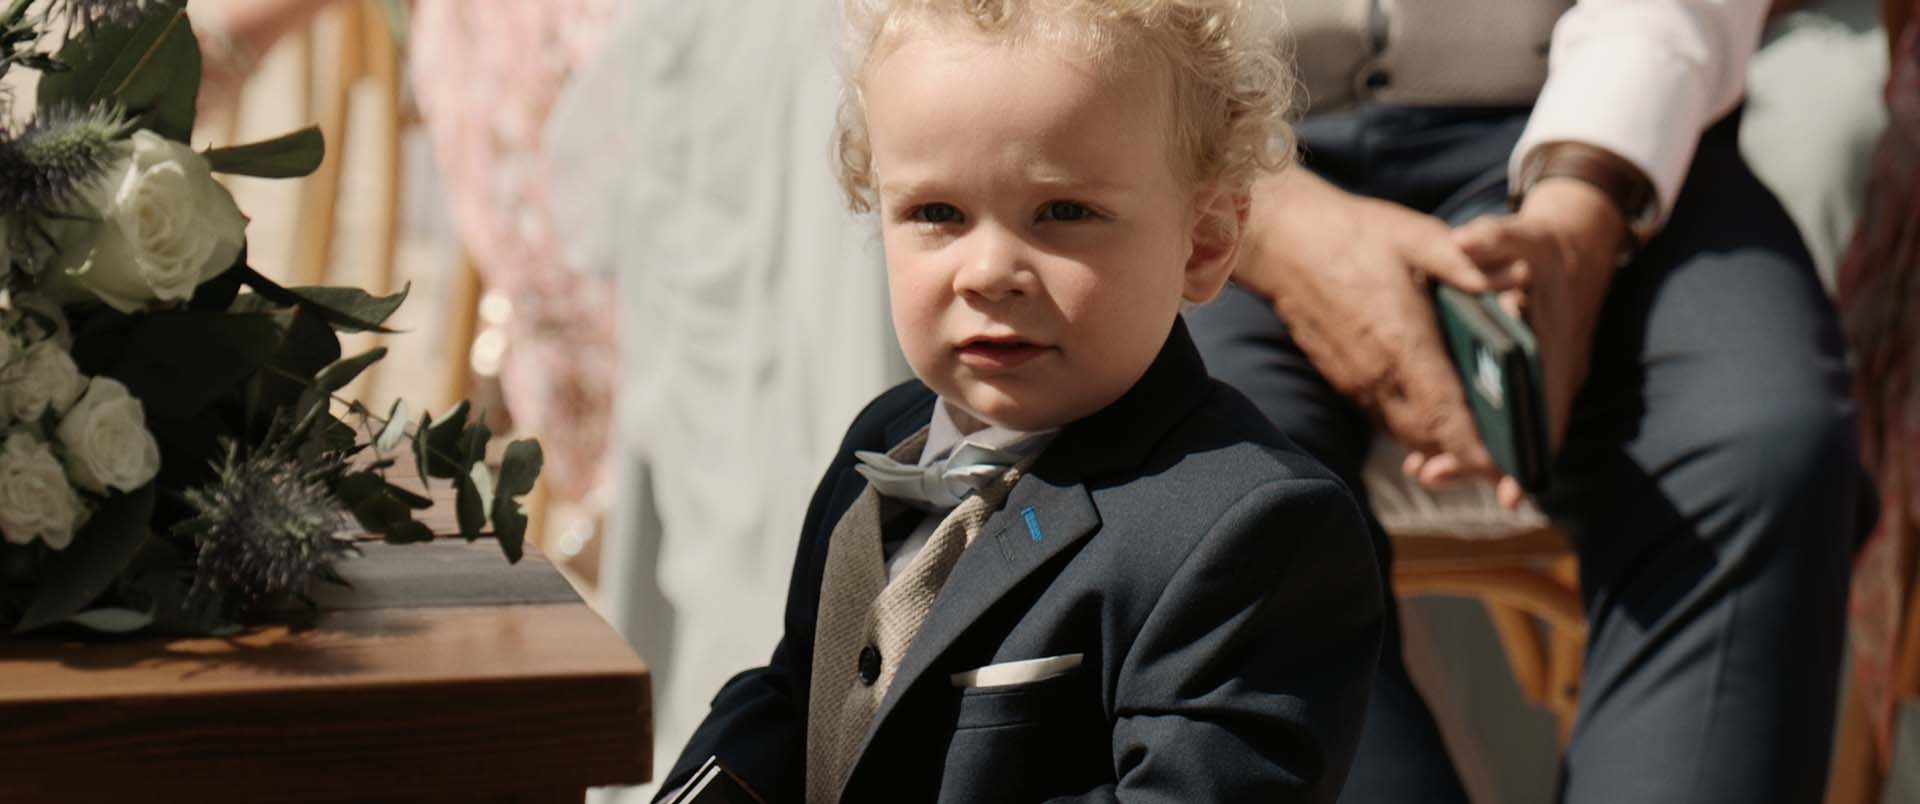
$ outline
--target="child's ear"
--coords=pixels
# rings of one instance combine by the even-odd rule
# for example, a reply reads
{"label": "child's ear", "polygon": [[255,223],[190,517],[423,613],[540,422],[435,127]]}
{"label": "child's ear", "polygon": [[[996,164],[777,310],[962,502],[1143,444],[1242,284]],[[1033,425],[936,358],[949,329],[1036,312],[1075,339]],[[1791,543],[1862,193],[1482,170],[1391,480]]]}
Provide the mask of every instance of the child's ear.
{"label": "child's ear", "polygon": [[1241,238],[1245,230],[1251,203],[1250,193],[1244,190],[1235,192],[1222,187],[1202,191],[1195,205],[1191,235],[1192,250],[1184,271],[1183,298],[1190,303],[1206,303],[1219,293],[1231,275]]}

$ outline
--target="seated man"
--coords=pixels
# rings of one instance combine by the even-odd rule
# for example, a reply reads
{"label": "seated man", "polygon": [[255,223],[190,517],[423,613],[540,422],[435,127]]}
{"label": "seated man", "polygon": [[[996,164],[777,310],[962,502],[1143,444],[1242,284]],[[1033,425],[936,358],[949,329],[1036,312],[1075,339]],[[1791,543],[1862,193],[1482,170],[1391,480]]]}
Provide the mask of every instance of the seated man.
{"label": "seated man", "polygon": [[[1380,3],[1298,0],[1289,4],[1316,113],[1299,128],[1307,170],[1272,176],[1256,185],[1251,229],[1232,290],[1190,318],[1211,370],[1250,395],[1280,428],[1337,470],[1355,490],[1377,425],[1409,448],[1408,473],[1431,485],[1497,475],[1477,437],[1435,326],[1426,285],[1439,280],[1469,291],[1502,290],[1523,309],[1539,338],[1554,457],[1550,492],[1535,500],[1576,549],[1589,631],[1580,714],[1562,770],[1561,799],[1570,802],[1816,802],[1822,792],[1832,726],[1849,553],[1869,520],[1835,318],[1792,223],[1739,157],[1735,135],[1746,62],[1757,41],[1766,0],[1587,0],[1575,6],[1554,0],[1386,4],[1392,13],[1366,24]],[[1407,677],[1393,624],[1345,802],[1464,801],[1431,719]],[[1503,502],[1519,503],[1518,484],[1500,479]],[[1387,538],[1373,522],[1377,551],[1389,556]]]}

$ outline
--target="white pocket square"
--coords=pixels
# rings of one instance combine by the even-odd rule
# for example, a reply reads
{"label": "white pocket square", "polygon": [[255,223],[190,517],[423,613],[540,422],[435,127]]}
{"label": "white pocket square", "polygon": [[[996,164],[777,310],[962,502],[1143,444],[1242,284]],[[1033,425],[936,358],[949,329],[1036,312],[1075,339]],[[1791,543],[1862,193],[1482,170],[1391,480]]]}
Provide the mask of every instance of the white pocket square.
{"label": "white pocket square", "polygon": [[1083,660],[1082,652],[1057,656],[992,664],[950,676],[953,686],[964,689],[992,688],[1036,682],[1061,676],[1080,666]]}

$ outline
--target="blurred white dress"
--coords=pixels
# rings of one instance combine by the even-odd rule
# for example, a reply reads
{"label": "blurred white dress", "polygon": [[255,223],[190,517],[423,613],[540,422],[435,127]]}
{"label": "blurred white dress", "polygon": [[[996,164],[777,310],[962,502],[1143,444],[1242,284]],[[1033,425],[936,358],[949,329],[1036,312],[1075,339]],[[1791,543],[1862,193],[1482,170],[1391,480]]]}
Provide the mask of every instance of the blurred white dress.
{"label": "blurred white dress", "polygon": [[[587,65],[561,99],[547,127],[556,227],[567,262],[577,270],[614,275],[620,347],[614,516],[599,571],[607,614],[654,671],[655,768],[668,768],[725,678],[766,662],[779,636],[785,592],[805,508],[821,472],[854,414],[877,392],[909,375],[891,336],[877,230],[871,219],[848,214],[832,174],[831,128],[838,98],[833,7],[823,0],[733,0],[727,3],[633,0],[621,6],[598,61]],[[599,794],[640,801],[645,789]]]}

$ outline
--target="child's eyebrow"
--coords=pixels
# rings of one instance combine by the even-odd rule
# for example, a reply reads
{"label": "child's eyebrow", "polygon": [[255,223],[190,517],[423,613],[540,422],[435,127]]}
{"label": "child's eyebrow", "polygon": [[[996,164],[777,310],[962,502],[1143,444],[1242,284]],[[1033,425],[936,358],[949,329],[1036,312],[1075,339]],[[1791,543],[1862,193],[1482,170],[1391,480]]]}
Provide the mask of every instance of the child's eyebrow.
{"label": "child's eyebrow", "polygon": [[1124,188],[1125,185],[1107,178],[1096,176],[1077,176],[1061,174],[1041,173],[1028,176],[1027,182],[1035,186],[1055,191],[1105,191]]}
{"label": "child's eyebrow", "polygon": [[[1031,174],[1024,179],[1029,186],[1052,192],[1100,192],[1123,189],[1128,185],[1103,177],[1091,176],[1084,177],[1049,172]],[[878,189],[882,194],[893,197],[914,197],[930,193],[937,194],[947,189],[947,184],[937,181],[904,179],[880,182]]]}

